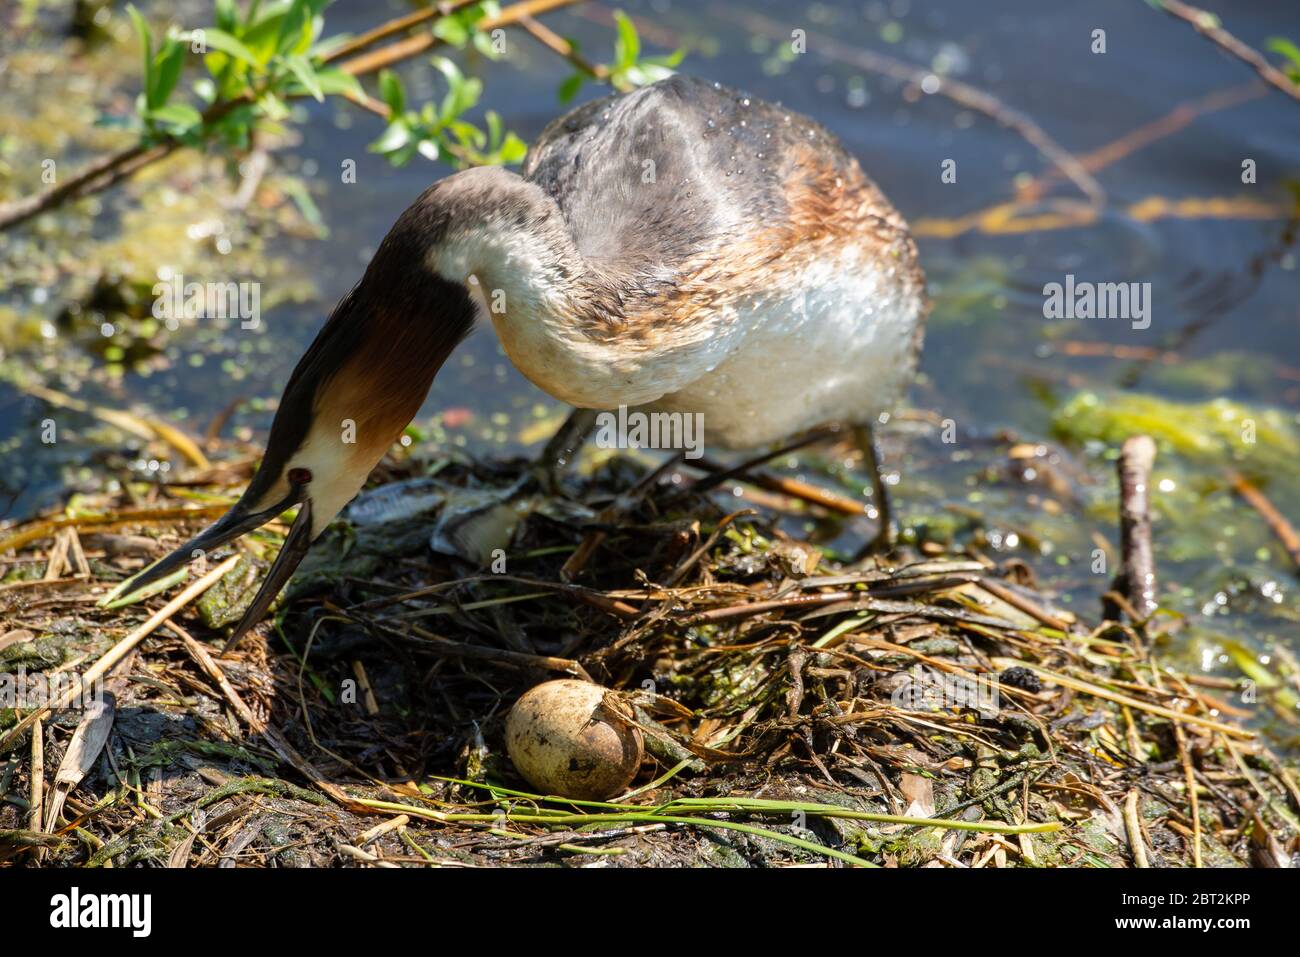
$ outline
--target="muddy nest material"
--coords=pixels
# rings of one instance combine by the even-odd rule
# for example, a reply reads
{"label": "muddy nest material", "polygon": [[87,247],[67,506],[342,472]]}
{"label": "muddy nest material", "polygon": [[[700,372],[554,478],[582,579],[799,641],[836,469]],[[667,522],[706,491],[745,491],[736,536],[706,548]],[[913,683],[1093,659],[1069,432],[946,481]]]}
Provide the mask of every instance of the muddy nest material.
{"label": "muddy nest material", "polygon": [[[0,859],[22,864],[203,866],[589,864],[1045,866],[1286,865],[1297,853],[1296,774],[1239,724],[1233,682],[1177,673],[1161,663],[1158,622],[1086,624],[1051,604],[1018,564],[1001,567],[978,555],[906,556],[848,569],[780,531],[775,513],[725,512],[714,497],[694,492],[672,464],[653,474],[629,459],[613,459],[554,499],[515,485],[527,466],[444,461],[382,476],[411,484],[367,494],[315,547],[272,621],[224,655],[222,630],[237,618],[277,546],[276,529],[248,539],[161,594],[114,609],[96,604],[113,586],[219,513],[242,477],[227,470],[222,483],[157,490],[145,501],[107,494],[44,522],[13,529],[0,546],[0,674],[29,694],[0,710]],[[621,692],[651,753],[628,794],[607,802],[569,802],[528,793],[504,754],[504,718],[512,702],[542,679],[589,678]],[[30,697],[37,676],[104,676],[101,705],[43,713]]]}

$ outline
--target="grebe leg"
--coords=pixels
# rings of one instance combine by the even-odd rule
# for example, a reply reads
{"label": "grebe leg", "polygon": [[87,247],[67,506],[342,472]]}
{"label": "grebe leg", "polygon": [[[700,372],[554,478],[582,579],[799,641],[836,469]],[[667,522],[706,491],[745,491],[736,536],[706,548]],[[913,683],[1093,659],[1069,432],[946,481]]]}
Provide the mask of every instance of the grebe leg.
{"label": "grebe leg", "polygon": [[894,548],[895,536],[890,498],[882,473],[882,460],[873,425],[854,425],[855,441],[863,455],[865,465],[871,477],[873,504],[876,510],[879,528],[875,536],[866,542],[854,557],[854,561],[859,561],[874,552],[889,552]]}
{"label": "grebe leg", "polygon": [[594,429],[599,410],[574,408],[530,468],[531,473],[546,494],[553,495],[560,491],[560,478],[563,471],[572,461]]}

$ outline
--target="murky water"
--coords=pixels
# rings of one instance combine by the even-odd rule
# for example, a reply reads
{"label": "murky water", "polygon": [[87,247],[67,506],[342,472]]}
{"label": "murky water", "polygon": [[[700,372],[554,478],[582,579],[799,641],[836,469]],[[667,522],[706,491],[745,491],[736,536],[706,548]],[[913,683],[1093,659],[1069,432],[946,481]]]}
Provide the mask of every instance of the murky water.
{"label": "murky water", "polygon": [[[1040,0],[816,3],[637,0],[622,5],[640,20],[647,45],[692,48],[683,68],[810,114],[837,133],[915,226],[936,302],[912,407],[887,444],[903,511],[936,534],[1023,558],[1091,616],[1108,577],[1093,568],[1097,537],[1114,541],[1114,489],[1098,445],[1058,442],[1061,406],[1080,390],[1094,390],[1108,407],[1134,391],[1194,404],[1223,397],[1278,411],[1295,428],[1300,401],[1300,276],[1290,233],[1300,137],[1300,105],[1262,89],[1251,70],[1221,54],[1186,26],[1132,0],[1045,4]],[[421,159],[398,171],[365,150],[379,122],[344,105],[308,103],[301,143],[278,155],[308,182],[330,236],[277,240],[268,253],[294,260],[317,286],[319,300],[276,304],[254,335],[226,325],[178,332],[148,376],[128,371],[114,387],[87,385],[89,399],[171,412],[195,434],[236,398],[272,398],[334,302],[351,287],[392,221],[423,188],[449,170]],[[1177,649],[1185,661],[1233,675],[1231,638],[1270,667],[1299,645],[1295,571],[1258,516],[1226,490],[1222,462],[1165,456],[1159,464],[1157,543],[1163,576],[1188,587],[1166,601],[1191,618]],[[490,332],[481,331],[455,355],[439,378],[419,421],[444,424],[430,434],[473,451],[520,449],[543,433],[526,427],[556,409],[509,365]],[[21,518],[65,494],[70,461],[89,459],[97,448],[89,431],[77,450],[43,448],[37,437],[45,406],[0,383],[0,518]],[[528,140],[560,111],[554,92],[571,70],[526,36],[511,34],[504,62],[466,61],[486,82],[485,104]],[[1044,318],[1044,284],[1079,282],[1148,283],[1144,318]],[[1300,40],[1300,6],[1266,0],[1209,3],[1242,39],[1259,48],[1275,35]],[[1294,468],[1252,461],[1250,447],[1228,448],[1283,513],[1300,523],[1300,486]],[[594,57],[607,57],[613,37],[607,10],[591,7],[546,18]],[[1088,167],[1105,200],[1093,203],[1028,141],[1022,118]],[[329,29],[360,31],[407,7],[340,0],[329,13]],[[0,279],[14,313],[55,319],[60,292]],[[438,90],[435,72],[422,61],[402,69],[417,102]],[[920,85],[880,74],[882,55],[939,77]],[[996,118],[962,101],[963,84],[997,98]],[[263,429],[270,413],[244,406],[229,427]],[[1006,216],[1004,204],[1038,185],[1043,199]],[[1014,432],[1027,446],[1008,457],[1004,432]],[[339,182],[345,160],[356,160],[357,183]],[[793,30],[805,31],[806,53],[789,52]],[[1244,162],[1252,160],[1257,181],[1243,184]],[[82,339],[68,349],[98,361]],[[1105,52],[1093,52],[1098,29],[1105,31]]]}

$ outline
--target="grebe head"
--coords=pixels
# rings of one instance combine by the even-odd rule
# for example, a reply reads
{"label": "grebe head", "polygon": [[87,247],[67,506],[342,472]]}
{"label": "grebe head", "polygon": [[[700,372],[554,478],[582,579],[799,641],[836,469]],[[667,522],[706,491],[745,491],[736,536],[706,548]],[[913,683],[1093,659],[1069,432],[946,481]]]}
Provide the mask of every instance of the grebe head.
{"label": "grebe head", "polygon": [[443,204],[436,201],[437,185],[402,215],[377,251],[360,283],[341,301],[289,379],[275,415],[261,465],[239,501],[216,523],[137,576],[126,588],[134,591],[298,506],[298,513],[278,557],[230,640],[235,641],[262,616],[318,536],[361,487],[372,470],[417,413],[440,366],[473,325],[475,307],[465,284],[446,280],[426,265],[430,249],[440,245],[448,222]]}

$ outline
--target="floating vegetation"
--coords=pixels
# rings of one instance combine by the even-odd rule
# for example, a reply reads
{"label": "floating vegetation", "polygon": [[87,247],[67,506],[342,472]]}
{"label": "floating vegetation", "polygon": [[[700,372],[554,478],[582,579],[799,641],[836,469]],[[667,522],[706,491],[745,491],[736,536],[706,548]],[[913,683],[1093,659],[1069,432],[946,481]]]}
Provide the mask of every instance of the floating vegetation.
{"label": "floating vegetation", "polygon": [[1182,403],[1139,392],[1113,392],[1105,395],[1085,390],[1066,401],[1055,415],[1054,426],[1059,435],[1079,442],[1094,441],[1113,448],[1128,435],[1149,434],[1159,445],[1181,457],[1200,463],[1222,464],[1229,461],[1245,462],[1260,470],[1283,473],[1294,468],[1300,457],[1300,439],[1295,414],[1264,407],[1255,407],[1221,398],[1198,404]]}

